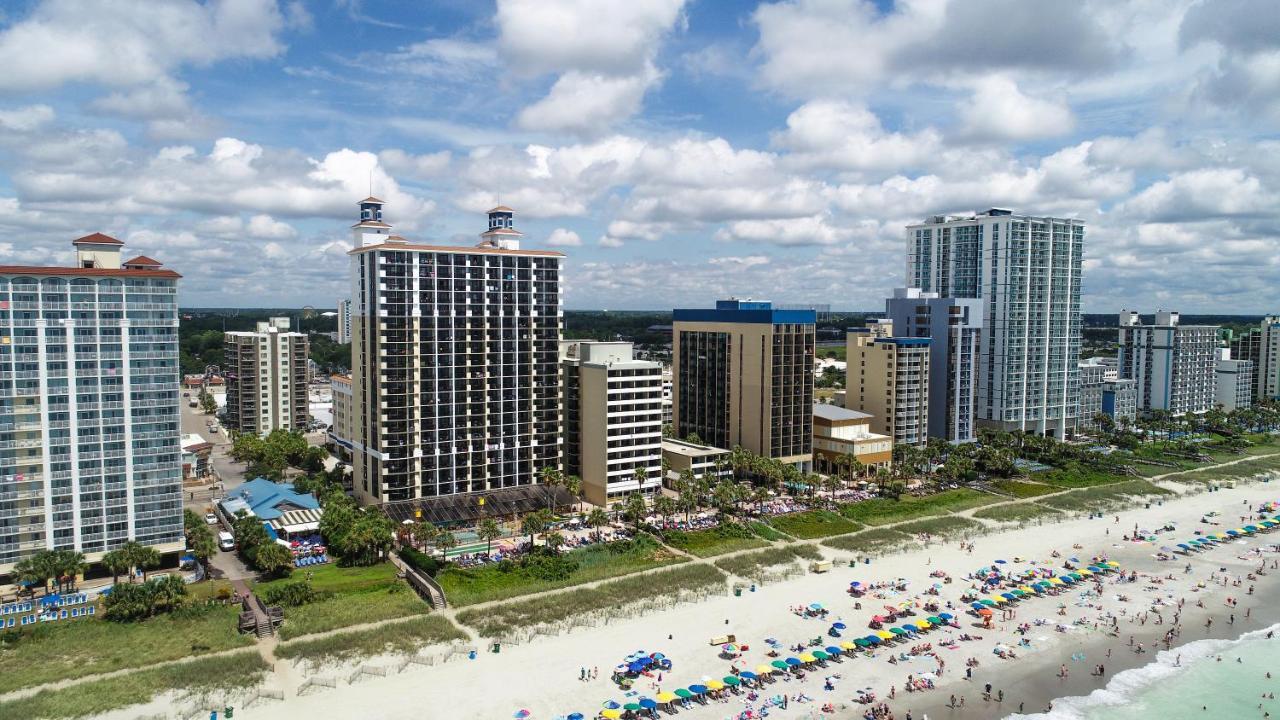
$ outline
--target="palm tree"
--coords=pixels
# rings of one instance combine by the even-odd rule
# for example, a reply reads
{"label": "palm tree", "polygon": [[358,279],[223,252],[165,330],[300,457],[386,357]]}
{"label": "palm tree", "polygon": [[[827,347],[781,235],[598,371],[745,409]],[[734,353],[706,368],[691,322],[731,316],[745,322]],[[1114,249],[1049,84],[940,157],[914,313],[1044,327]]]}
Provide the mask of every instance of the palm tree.
{"label": "palm tree", "polygon": [[429,522],[419,520],[409,527],[409,535],[412,543],[419,546],[426,547],[431,544],[440,531],[435,525]]}
{"label": "palm tree", "polygon": [[560,548],[566,543],[566,539],[561,531],[553,529],[544,532],[544,546],[553,552],[558,553]]}
{"label": "palm tree", "polygon": [[521,534],[529,536],[531,548],[535,543],[535,536],[543,531],[547,525],[547,518],[542,510],[525,515],[521,521]]}
{"label": "palm tree", "polygon": [[484,518],[478,525],[476,533],[479,538],[485,540],[487,543],[486,555],[491,554],[492,545],[492,541],[502,536],[502,530],[496,521],[491,518]]}
{"label": "palm tree", "polygon": [[147,581],[147,570],[159,566],[160,558],[158,551],[152,547],[142,545],[135,541],[128,541],[121,548],[131,567],[142,572],[143,581]]}
{"label": "palm tree", "polygon": [[649,476],[647,467],[638,466],[633,469],[633,479],[636,484],[639,491],[643,492],[645,485],[648,482]]}
{"label": "palm tree", "polygon": [[67,587],[72,590],[76,588],[77,577],[87,571],[88,565],[83,554],[78,552],[68,550],[59,552],[59,577],[60,585],[63,578],[65,578]]}
{"label": "palm tree", "polygon": [[458,540],[451,531],[441,531],[434,539],[434,546],[441,551],[441,561],[447,561],[447,552],[458,545]]}
{"label": "palm tree", "polygon": [[602,507],[593,507],[586,517],[586,523],[595,529],[596,541],[600,542],[600,528],[609,523],[608,513]]}
{"label": "palm tree", "polygon": [[119,575],[127,573],[131,566],[130,560],[122,549],[118,549],[107,552],[103,555],[101,562],[104,569],[112,574],[113,578],[113,584],[118,583],[118,579]]}
{"label": "palm tree", "polygon": [[580,493],[582,492],[583,482],[579,476],[575,475],[569,475],[564,478],[563,484],[565,488],[575,499],[575,511],[580,499]]}
{"label": "palm tree", "polygon": [[656,496],[653,505],[654,510],[662,519],[663,527],[665,528],[668,516],[674,513],[677,508],[677,504],[674,499],[664,494],[660,494]]}
{"label": "palm tree", "polygon": [[548,508],[554,510],[556,494],[555,489],[563,484],[563,475],[558,468],[551,466],[547,466],[542,469],[541,474],[541,481],[548,493]]}
{"label": "palm tree", "polygon": [[623,511],[624,517],[629,521],[633,523],[634,529],[638,534],[642,522],[645,518],[648,512],[644,496],[639,492],[633,492],[629,494],[624,502]]}
{"label": "palm tree", "polygon": [[[154,602],[169,609],[175,608],[187,594],[187,588],[185,582],[177,575],[170,574],[152,580],[147,585],[151,585]],[[275,546],[288,553],[288,551],[280,545]]]}

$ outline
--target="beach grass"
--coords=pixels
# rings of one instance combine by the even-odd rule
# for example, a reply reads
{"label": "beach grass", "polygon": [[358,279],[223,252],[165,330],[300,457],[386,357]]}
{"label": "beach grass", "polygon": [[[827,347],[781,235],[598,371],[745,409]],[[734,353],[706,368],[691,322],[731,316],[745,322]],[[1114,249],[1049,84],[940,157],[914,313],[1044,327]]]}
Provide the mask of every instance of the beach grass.
{"label": "beach grass", "polygon": [[[0,702],[0,718],[45,718],[52,719],[94,717],[122,708],[147,703],[164,692],[178,689],[184,698],[198,697],[211,692],[251,688],[260,683],[268,670],[267,664],[255,650],[208,658],[142,669],[116,677],[93,681],[65,688],[42,690],[28,697]],[[143,651],[143,647],[128,647],[129,651]]]}
{"label": "beach grass", "polygon": [[1065,489],[1086,488],[1117,483],[1125,481],[1127,477],[1087,467],[1076,463],[1072,463],[1067,467],[1035,472],[1030,474],[1030,478],[1034,481]]}
{"label": "beach grass", "polygon": [[431,608],[403,581],[359,592],[350,592],[333,598],[295,607],[285,608],[285,621],[279,629],[280,639],[287,640],[357,625],[428,613]]}
{"label": "beach grass", "polygon": [[900,551],[916,545],[916,541],[908,535],[892,528],[873,528],[849,535],[832,538],[822,541],[822,545],[838,550],[848,551],[866,555],[872,555],[888,552]]}
{"label": "beach grass", "polygon": [[795,538],[810,539],[846,534],[861,529],[861,525],[851,521],[837,513],[826,510],[812,510],[808,511],[773,517],[769,523],[777,529]]}
{"label": "beach grass", "polygon": [[254,593],[259,593],[270,587],[307,579],[315,590],[325,592],[332,592],[338,595],[353,593],[361,593],[377,589],[384,589],[397,581],[397,568],[387,561],[370,566],[352,567],[344,567],[332,562],[294,571],[289,577],[254,583]]}
{"label": "beach grass", "polygon": [[284,659],[303,660],[318,664],[370,657],[385,654],[410,654],[425,646],[445,643],[455,640],[465,640],[468,636],[444,616],[430,615],[356,632],[339,633],[321,638],[299,640],[280,644],[275,651],[276,656]]}
{"label": "beach grass", "polygon": [[1230,465],[1218,467],[1207,467],[1200,470],[1170,474],[1162,479],[1169,481],[1199,483],[1216,482],[1246,479],[1262,473],[1280,470],[1280,452],[1271,454],[1261,455]]}
{"label": "beach grass", "polygon": [[685,592],[708,591],[725,588],[726,576],[717,568],[702,564],[690,564],[606,582],[594,587],[489,606],[462,610],[457,616],[457,621],[474,629],[483,637],[500,638],[515,630],[552,623],[597,611],[616,610],[635,603],[661,597],[676,597]]}
{"label": "beach grass", "polygon": [[823,557],[820,551],[809,545],[795,544],[742,554],[716,561],[715,566],[726,572],[744,578],[758,578],[762,572],[768,569],[794,563],[798,560],[819,560]]}
{"label": "beach grass", "polygon": [[760,539],[752,528],[734,523],[725,523],[715,528],[692,531],[671,531],[663,533],[663,540],[668,545],[702,558],[718,556],[727,553],[763,547],[769,544],[764,540]]}
{"label": "beach grass", "polygon": [[1061,515],[1060,511],[1035,503],[1020,502],[979,509],[972,514],[976,518],[1001,522],[1008,522],[1025,523]]}
{"label": "beach grass", "polygon": [[252,645],[252,639],[237,633],[238,606],[214,606],[192,607],[139,622],[121,623],[92,619],[70,623],[44,623],[4,635],[0,645],[0,694],[27,687],[130,668],[140,668],[172,660]]}
{"label": "beach grass", "polygon": [[983,524],[972,519],[956,516],[943,516],[934,518],[928,518],[914,521],[895,526],[895,530],[909,535],[926,534],[934,537],[946,539],[968,537],[980,532],[985,528]]}
{"label": "beach grass", "polygon": [[451,606],[461,607],[598,581],[670,565],[688,562],[685,558],[662,546],[651,537],[643,535],[633,540],[598,544],[565,552],[560,556],[570,563],[561,567],[573,568],[566,576],[549,578],[531,573],[517,562],[503,562],[472,568],[449,567],[438,573],[437,578]]}
{"label": "beach grass", "polygon": [[959,488],[922,496],[904,495],[895,500],[888,498],[875,498],[841,506],[840,511],[843,516],[858,523],[871,526],[883,525],[925,517],[937,516],[994,503],[1002,500],[998,496],[967,488]]}
{"label": "beach grass", "polygon": [[1028,482],[1019,480],[1003,479],[991,483],[993,487],[1018,499],[1026,499],[1062,491],[1064,488],[1035,482]]}
{"label": "beach grass", "polygon": [[1157,486],[1146,480],[1136,479],[1105,486],[1085,488],[1066,493],[1045,498],[1039,502],[1050,507],[1067,512],[1082,512],[1107,510],[1128,505],[1146,498],[1171,495],[1172,491]]}

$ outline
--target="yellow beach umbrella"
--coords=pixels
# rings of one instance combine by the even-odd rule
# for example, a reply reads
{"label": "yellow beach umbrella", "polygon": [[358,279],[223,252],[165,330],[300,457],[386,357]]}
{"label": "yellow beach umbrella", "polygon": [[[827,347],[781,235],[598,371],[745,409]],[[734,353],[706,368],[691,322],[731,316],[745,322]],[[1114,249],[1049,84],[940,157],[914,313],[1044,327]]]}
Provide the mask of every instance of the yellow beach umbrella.
{"label": "yellow beach umbrella", "polygon": [[724,683],[718,680],[711,680],[706,682],[706,687],[710,690],[721,690],[725,688]]}
{"label": "yellow beach umbrella", "polygon": [[800,660],[805,663],[809,663],[816,662],[817,658],[813,655],[808,653],[806,653],[799,656]]}
{"label": "yellow beach umbrella", "polygon": [[839,647],[844,650],[852,651],[857,650],[857,646],[851,642],[845,641],[841,642]]}
{"label": "yellow beach umbrella", "polygon": [[622,716],[622,711],[615,709],[605,709],[600,712],[600,715],[608,720],[619,720]]}
{"label": "yellow beach umbrella", "polygon": [[1084,577],[1090,577],[1094,575],[1092,571],[1082,568],[1075,571],[1079,574]]}
{"label": "yellow beach umbrella", "polygon": [[774,672],[774,668],[766,664],[762,664],[755,668],[755,673],[759,676],[766,675],[770,674]]}
{"label": "yellow beach umbrella", "polygon": [[656,697],[657,701],[661,703],[666,703],[671,702],[677,699],[677,696],[672,693],[668,692],[661,692]]}
{"label": "yellow beach umbrella", "polygon": [[1018,588],[1018,589],[1028,594],[1034,594],[1035,590],[1032,587],[1023,585]]}
{"label": "yellow beach umbrella", "polygon": [[928,629],[933,626],[926,620],[922,619],[915,622],[915,625],[919,628],[924,629]]}
{"label": "yellow beach umbrella", "polygon": [[882,640],[891,640],[895,639],[895,635],[887,631],[880,630],[875,635]]}
{"label": "yellow beach umbrella", "polygon": [[1065,585],[1064,581],[1058,577],[1053,577],[1049,579],[1049,583],[1056,585]]}
{"label": "yellow beach umbrella", "polygon": [[997,595],[989,596],[989,599],[998,604],[1005,604],[1008,602],[1007,599]]}

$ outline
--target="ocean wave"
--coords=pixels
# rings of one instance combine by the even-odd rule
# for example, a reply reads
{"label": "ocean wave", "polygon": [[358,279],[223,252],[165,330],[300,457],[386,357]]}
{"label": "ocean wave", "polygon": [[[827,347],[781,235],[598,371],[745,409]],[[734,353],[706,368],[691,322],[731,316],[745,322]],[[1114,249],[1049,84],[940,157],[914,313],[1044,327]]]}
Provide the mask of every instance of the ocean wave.
{"label": "ocean wave", "polygon": [[1103,706],[1116,706],[1130,703],[1143,691],[1155,684],[1180,675],[1201,660],[1220,654],[1251,640],[1264,637],[1268,632],[1280,631],[1280,622],[1272,626],[1243,634],[1235,639],[1210,639],[1195,641],[1157,654],[1152,662],[1146,665],[1117,673],[1105,686],[1086,696],[1072,696],[1053,700],[1053,711],[1045,713],[1009,715],[1005,720],[1083,720],[1091,709]]}

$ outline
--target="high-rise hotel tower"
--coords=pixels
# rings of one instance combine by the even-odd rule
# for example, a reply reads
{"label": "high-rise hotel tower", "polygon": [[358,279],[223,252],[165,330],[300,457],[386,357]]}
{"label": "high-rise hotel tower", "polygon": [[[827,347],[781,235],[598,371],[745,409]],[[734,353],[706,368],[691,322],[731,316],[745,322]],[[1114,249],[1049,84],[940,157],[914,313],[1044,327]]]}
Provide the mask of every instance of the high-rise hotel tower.
{"label": "high-rise hotel tower", "polygon": [[179,423],[177,273],[144,256],[121,262],[122,242],[98,232],[75,241],[75,267],[0,266],[0,576],[11,571],[15,563],[42,550],[68,550],[82,552],[90,562],[131,540],[167,553],[183,549],[181,434]]}
{"label": "high-rise hotel tower", "polygon": [[1080,301],[1084,232],[1082,220],[1018,215],[1006,210],[993,209],[967,217],[937,216],[906,229],[908,250],[907,285],[946,298],[980,298],[984,304],[975,409],[980,424],[1009,431],[1019,430],[1058,437],[1071,433],[1077,424],[1078,366],[1081,332]]}
{"label": "high-rise hotel tower", "polygon": [[558,354],[562,317],[559,273],[562,253],[520,249],[521,233],[513,228],[513,210],[499,206],[488,212],[489,226],[476,246],[442,246],[415,244],[394,234],[382,218],[383,201],[370,197],[360,202],[360,222],[353,226],[355,247],[351,252],[352,416],[354,491],[361,502],[374,503],[424,499],[493,491],[535,484],[543,467],[560,467]]}

